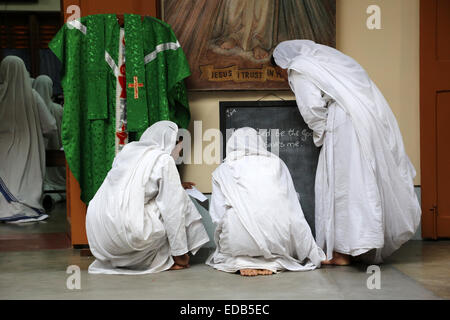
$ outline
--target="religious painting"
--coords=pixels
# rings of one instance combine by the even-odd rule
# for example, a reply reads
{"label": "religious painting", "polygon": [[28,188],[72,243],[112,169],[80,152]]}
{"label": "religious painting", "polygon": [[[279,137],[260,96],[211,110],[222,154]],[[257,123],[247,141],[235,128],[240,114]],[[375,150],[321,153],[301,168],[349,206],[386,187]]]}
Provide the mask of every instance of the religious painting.
{"label": "religious painting", "polygon": [[309,39],[335,48],[335,17],[336,7],[335,0],[173,0],[161,0],[161,14],[164,21],[170,24],[188,59],[192,74],[186,81],[189,90],[263,90],[288,89],[287,74],[280,68],[271,66],[270,57],[277,44],[285,40],[300,39]]}

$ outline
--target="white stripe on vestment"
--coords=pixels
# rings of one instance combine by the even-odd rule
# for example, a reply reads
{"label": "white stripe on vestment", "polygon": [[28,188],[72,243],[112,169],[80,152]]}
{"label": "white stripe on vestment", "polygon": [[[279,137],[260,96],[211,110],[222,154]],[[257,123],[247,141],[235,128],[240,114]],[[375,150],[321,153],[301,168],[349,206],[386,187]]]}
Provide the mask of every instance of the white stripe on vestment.
{"label": "white stripe on vestment", "polygon": [[73,27],[77,29],[82,32],[82,33],[86,35],[87,29],[88,28],[84,25],[78,20],[73,20],[66,23],[69,25],[69,29],[71,27]]}
{"label": "white stripe on vestment", "polygon": [[146,64],[152,61],[156,58],[157,54],[163,51],[168,50],[176,50],[181,47],[178,41],[177,42],[173,42],[163,43],[157,46],[155,50],[149,54],[145,56],[144,60]]}
{"label": "white stripe on vestment", "polygon": [[106,61],[113,71],[114,74],[116,78],[118,77],[120,73],[119,74],[119,69],[114,60],[106,50],[105,52],[105,59]]}
{"label": "white stripe on vestment", "polygon": [[[122,130],[122,125],[125,125],[125,132],[126,130],[126,99],[121,98],[122,87],[119,80],[119,76],[116,76],[116,133],[121,132]],[[118,58],[118,63],[121,67],[125,62],[125,46],[123,41],[124,37],[124,28],[120,29],[119,45]],[[115,138],[115,155],[125,146],[119,144],[120,140],[116,135]],[[119,66],[118,71],[118,75],[122,76]],[[123,143],[128,144],[128,136]],[[124,89],[126,92],[126,83]],[[125,76],[125,74],[122,75]]]}

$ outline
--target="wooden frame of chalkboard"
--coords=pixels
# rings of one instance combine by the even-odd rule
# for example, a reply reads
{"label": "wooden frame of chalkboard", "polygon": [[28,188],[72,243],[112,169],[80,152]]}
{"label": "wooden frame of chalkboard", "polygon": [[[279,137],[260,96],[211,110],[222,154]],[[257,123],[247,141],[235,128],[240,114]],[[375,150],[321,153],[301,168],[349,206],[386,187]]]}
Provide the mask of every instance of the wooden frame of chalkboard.
{"label": "wooden frame of chalkboard", "polygon": [[[313,142],[313,134],[303,119],[299,111],[295,100],[278,100],[276,101],[223,101],[219,102],[220,110],[220,129],[223,136],[221,150],[223,160],[226,156],[227,129],[236,129],[247,126],[257,130],[266,129],[266,142],[270,151],[273,145],[278,145],[279,156],[287,166],[291,174],[305,217],[309,224],[314,235],[315,232],[314,213],[315,196],[314,191],[315,176],[320,150]],[[275,140],[273,134],[272,129],[278,129]]]}

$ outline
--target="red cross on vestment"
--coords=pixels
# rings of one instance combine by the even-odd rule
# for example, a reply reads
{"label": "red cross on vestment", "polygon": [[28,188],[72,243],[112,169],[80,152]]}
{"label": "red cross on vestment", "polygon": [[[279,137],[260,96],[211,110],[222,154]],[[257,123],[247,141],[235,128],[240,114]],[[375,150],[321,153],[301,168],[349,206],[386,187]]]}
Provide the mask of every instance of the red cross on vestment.
{"label": "red cross on vestment", "polygon": [[138,89],[139,87],[143,87],[143,83],[138,83],[138,77],[136,76],[133,77],[134,82],[129,84],[128,85],[129,88],[134,88],[134,99],[138,99],[139,98],[139,94]]}

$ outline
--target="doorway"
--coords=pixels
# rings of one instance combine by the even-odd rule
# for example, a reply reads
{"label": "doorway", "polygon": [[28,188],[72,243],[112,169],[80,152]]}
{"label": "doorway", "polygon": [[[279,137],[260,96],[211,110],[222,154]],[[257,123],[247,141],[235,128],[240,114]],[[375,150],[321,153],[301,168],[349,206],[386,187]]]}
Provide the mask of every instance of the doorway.
{"label": "doorway", "polygon": [[420,133],[421,146],[422,222],[422,237],[430,239],[450,238],[450,132],[447,127],[450,119],[450,68],[450,0],[421,0],[420,7]]}

